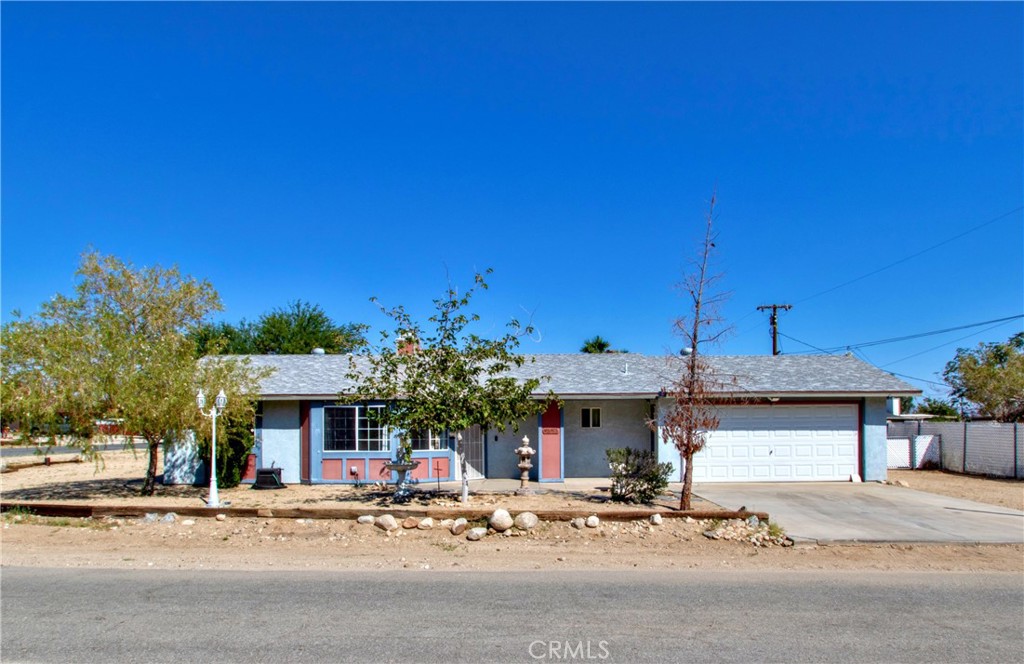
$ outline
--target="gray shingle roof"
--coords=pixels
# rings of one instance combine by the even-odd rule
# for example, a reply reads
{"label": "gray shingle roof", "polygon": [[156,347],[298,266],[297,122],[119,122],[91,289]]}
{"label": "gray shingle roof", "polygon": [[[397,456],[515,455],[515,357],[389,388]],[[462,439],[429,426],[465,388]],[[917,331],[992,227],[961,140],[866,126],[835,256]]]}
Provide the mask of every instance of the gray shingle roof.
{"label": "gray shingle roof", "polygon": [[[880,395],[894,396],[919,394],[921,390],[852,356],[790,355],[753,355],[749,356],[704,356],[724,383],[728,385],[722,392],[736,395],[783,396],[837,395],[854,396]],[[595,395],[651,397],[671,385],[673,375],[681,371],[683,359],[678,357],[629,354],[581,354],[526,355],[527,363],[512,373],[519,378],[547,376],[538,392],[545,393],[550,389],[560,396]],[[263,396],[288,396],[325,397],[352,390],[355,384],[345,376],[353,369],[365,371],[369,365],[365,357],[345,355],[260,355],[247,357],[254,366],[275,368],[274,374],[261,382]]]}

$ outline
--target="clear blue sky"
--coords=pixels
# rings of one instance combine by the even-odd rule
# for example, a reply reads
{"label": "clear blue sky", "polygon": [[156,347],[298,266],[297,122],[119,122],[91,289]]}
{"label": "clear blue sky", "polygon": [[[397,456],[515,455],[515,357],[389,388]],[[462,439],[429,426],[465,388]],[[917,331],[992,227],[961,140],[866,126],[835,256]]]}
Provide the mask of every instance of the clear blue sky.
{"label": "clear blue sky", "polygon": [[[493,266],[492,289],[478,301],[488,329],[498,329],[509,316],[532,317],[540,338],[522,346],[526,352],[574,352],[595,333],[632,352],[660,353],[679,349],[670,322],[687,308],[673,289],[697,248],[708,197],[718,188],[719,268],[732,295],[722,313],[736,328],[717,353],[770,353],[767,317],[754,307],[774,302],[796,305],[780,317],[784,352],[829,349],[1011,316],[1024,312],[1024,151],[1022,109],[1024,4],[655,4],[3,3],[2,8],[2,310],[30,313],[56,292],[70,292],[79,256],[89,245],[142,265],[177,264],[190,275],[211,279],[224,301],[223,320],[251,319],[298,298],[319,304],[338,322],[385,323],[369,296],[424,312],[447,281],[468,285],[474,270]],[[1023,328],[1020,321],[858,349],[860,356],[888,370],[933,381],[958,346],[1005,339]],[[911,379],[933,395],[942,389]]]}

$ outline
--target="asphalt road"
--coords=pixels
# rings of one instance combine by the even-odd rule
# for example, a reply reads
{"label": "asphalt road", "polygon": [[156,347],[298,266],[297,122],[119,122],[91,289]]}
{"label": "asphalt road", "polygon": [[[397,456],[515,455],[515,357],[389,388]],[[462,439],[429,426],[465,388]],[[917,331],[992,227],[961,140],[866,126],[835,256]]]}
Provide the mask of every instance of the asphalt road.
{"label": "asphalt road", "polygon": [[495,573],[422,571],[382,572],[281,572],[145,571],[3,568],[0,654],[4,662],[535,662],[547,661],[638,662],[916,662],[1020,662],[1024,657],[1024,583],[1019,574],[834,572],[635,571],[625,572],[551,571]]}

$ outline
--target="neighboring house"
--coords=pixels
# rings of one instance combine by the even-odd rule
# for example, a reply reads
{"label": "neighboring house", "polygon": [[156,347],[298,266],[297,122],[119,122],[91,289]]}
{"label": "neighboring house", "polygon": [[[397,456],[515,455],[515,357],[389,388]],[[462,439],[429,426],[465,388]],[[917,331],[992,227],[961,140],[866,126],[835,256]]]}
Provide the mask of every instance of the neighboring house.
{"label": "neighboring house", "polygon": [[[712,433],[706,449],[694,458],[695,481],[848,481],[853,475],[869,481],[886,479],[886,398],[921,394],[916,388],[851,356],[775,356],[706,356],[719,377],[733,385],[722,396],[720,429]],[[647,425],[661,417],[669,401],[663,396],[682,367],[682,358],[628,354],[531,355],[515,375],[549,377],[536,391],[539,399],[552,389],[564,402],[531,420],[518,423],[518,432],[472,429],[463,433],[470,478],[518,478],[516,449],[525,434],[537,451],[532,478],[543,483],[571,478],[609,476],[605,450],[621,446],[657,451],[660,460],[673,463],[678,480],[681,459],[672,444]],[[394,456],[397,434],[380,428],[366,410],[380,405],[339,405],[336,395],[352,390],[351,365],[366,370],[366,358],[344,355],[272,355],[248,357],[255,366],[275,369],[261,384],[262,399],[257,424],[256,466],[281,468],[284,483],[350,483],[393,479],[383,465]],[[435,432],[414,440],[414,457],[422,462],[412,475],[420,481],[460,479],[454,432]]]}

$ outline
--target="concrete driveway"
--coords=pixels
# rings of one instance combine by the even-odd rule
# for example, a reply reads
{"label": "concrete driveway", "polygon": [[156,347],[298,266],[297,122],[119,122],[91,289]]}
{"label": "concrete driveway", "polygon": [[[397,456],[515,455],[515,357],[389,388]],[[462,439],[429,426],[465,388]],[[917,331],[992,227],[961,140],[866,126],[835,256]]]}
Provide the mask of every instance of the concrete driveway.
{"label": "concrete driveway", "polygon": [[816,540],[820,542],[877,542],[1024,543],[1024,513],[1006,508],[876,483],[724,483],[694,485],[694,494],[728,509],[737,509],[744,505],[748,510],[768,512],[772,521],[779,523],[794,540]]}

